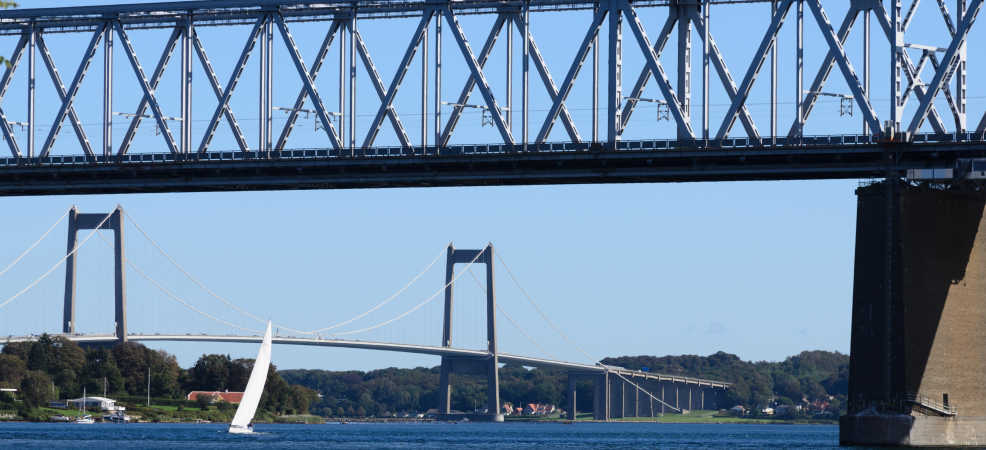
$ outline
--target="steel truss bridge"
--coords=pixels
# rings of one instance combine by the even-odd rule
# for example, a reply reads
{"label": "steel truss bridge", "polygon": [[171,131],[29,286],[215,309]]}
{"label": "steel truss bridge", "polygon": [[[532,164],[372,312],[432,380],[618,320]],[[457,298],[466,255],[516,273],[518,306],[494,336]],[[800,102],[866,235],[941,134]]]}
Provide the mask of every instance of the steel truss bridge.
{"label": "steel truss bridge", "polygon": [[[941,0],[934,7],[919,8],[920,0],[911,0],[906,10],[901,0],[853,0],[837,28],[819,0],[736,1],[732,0],[630,0],[378,1],[316,2],[255,0],[251,1],[203,1],[0,11],[0,34],[19,39],[0,81],[0,101],[10,88],[14,72],[27,63],[27,120],[13,123],[0,108],[0,128],[10,156],[0,160],[0,195],[88,193],[662,181],[893,177],[910,168],[951,167],[958,158],[984,156],[986,117],[970,121],[967,109],[967,43],[984,0],[958,0],[953,11]],[[770,20],[763,29],[743,30],[758,43],[750,61],[731,60],[741,77],[735,78],[713,36],[710,15],[734,8],[733,3],[759,3]],[[585,15],[588,22],[559,84],[530,30],[531,16],[563,12]],[[417,21],[400,60],[385,62],[397,70],[392,79],[383,80],[358,28],[368,21]],[[239,26],[251,28],[228,80],[220,80],[196,29]],[[777,42],[783,26],[796,27],[796,57],[791,64],[796,80],[795,120],[779,131]],[[861,132],[821,137],[804,136],[803,129],[820,97],[838,97],[843,107],[858,109]],[[103,50],[101,144],[91,143],[74,102],[100,46]],[[250,144],[230,100],[255,48],[260,47],[257,141]],[[622,140],[636,107],[651,102],[676,128],[675,140]],[[414,140],[397,111],[396,98],[416,56],[420,63],[420,137]],[[35,138],[36,54],[41,56],[60,104],[42,141]],[[44,36],[67,32],[88,42],[67,85],[60,76]],[[499,135],[500,142],[463,146],[452,139],[457,125],[467,109],[480,109]],[[566,101],[588,58],[592,81],[591,132],[580,131]],[[129,35],[155,29],[172,30],[151,72],[143,68],[151,59],[136,52]],[[112,98],[123,88],[141,98],[122,138],[114,143]],[[325,35],[313,60],[305,61],[290,27],[301,22],[323,22]],[[907,29],[925,9],[945,21],[938,43],[908,42]],[[828,48],[809,84],[805,84],[804,26],[819,29]],[[762,132],[749,109],[751,93],[765,66],[769,66],[769,124]],[[178,112],[166,112],[158,100],[166,89],[160,82],[174,53],[179,59]],[[192,109],[192,72],[196,56],[218,105],[212,110]],[[310,113],[317,119],[319,145],[294,148],[288,142],[301,115]],[[491,55],[501,35],[505,35],[505,88],[496,95],[487,75]],[[459,16],[486,15],[494,21],[484,41],[470,42]],[[316,82],[334,42],[339,45],[339,86],[332,89]],[[870,65],[874,47],[891,54],[888,80],[872,90]],[[160,133],[159,147],[133,150],[134,135],[144,119],[153,121]],[[273,105],[273,86],[285,76],[303,85],[288,107]],[[729,105],[721,118],[710,117],[711,70],[715,71]],[[123,52],[137,85],[121,87],[112,77],[113,55]],[[530,72],[533,68],[548,99],[546,114],[532,115]],[[641,56],[644,65],[628,92],[623,85],[623,53]],[[63,123],[70,123],[79,144],[69,155],[52,153]],[[862,22],[863,58],[854,65],[845,46],[856,23]],[[649,35],[639,12],[646,7],[667,11],[658,34]],[[237,148],[226,151],[213,150],[212,141],[223,121],[228,124]],[[693,33],[701,45],[701,96],[693,98]],[[465,84],[452,102],[443,101],[442,79],[462,75]],[[274,35],[279,35],[293,64],[273,70]],[[443,73],[443,51],[465,60],[466,74]],[[355,95],[361,65],[378,98]],[[380,146],[376,140],[386,122],[395,131],[397,146]],[[673,35],[678,56],[671,71],[661,56]],[[833,73],[844,80],[848,93],[824,90]],[[378,107],[369,121],[357,117],[357,101]],[[193,137],[192,114],[209,118],[205,131]],[[283,128],[275,134],[272,116],[277,109],[289,114]],[[567,140],[551,143],[551,130],[560,121]],[[514,72],[520,72],[520,108],[515,108]],[[653,79],[662,98],[641,97]],[[520,71],[514,69],[514,38],[521,43]],[[441,33],[450,33],[456,46],[443,50]],[[885,108],[877,108],[870,94],[889,97]],[[428,60],[430,31],[436,36],[432,62]],[[27,136],[17,139],[13,124],[25,126]],[[337,110],[330,110],[325,98],[338,98]]]}

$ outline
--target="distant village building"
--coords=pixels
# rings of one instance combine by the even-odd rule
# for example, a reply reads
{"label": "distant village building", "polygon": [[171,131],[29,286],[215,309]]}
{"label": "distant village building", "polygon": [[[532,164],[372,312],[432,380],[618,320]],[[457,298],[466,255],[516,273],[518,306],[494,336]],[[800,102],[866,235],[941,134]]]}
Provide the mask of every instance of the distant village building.
{"label": "distant village building", "polygon": [[735,416],[741,416],[745,415],[746,411],[746,409],[741,405],[737,405],[729,409],[730,414],[731,414]]}
{"label": "distant village building", "polygon": [[512,415],[514,412],[514,408],[511,402],[505,402],[502,406],[502,411],[503,415],[508,416]]}
{"label": "distant village building", "polygon": [[240,403],[244,393],[242,392],[216,391],[191,391],[187,396],[187,400],[192,401],[196,401],[201,396],[206,396],[210,398],[210,402],[213,403],[217,402],[221,400],[227,403],[236,404]]}
{"label": "distant village building", "polygon": [[524,415],[542,416],[546,416],[554,413],[558,410],[555,405],[544,404],[530,403],[522,410]]}
{"label": "distant village building", "polygon": [[104,411],[124,411],[126,407],[117,406],[115,400],[103,397],[93,396],[89,396],[84,398],[70,399],[65,402],[68,408],[74,408],[97,409]]}
{"label": "distant village building", "polygon": [[795,407],[795,405],[779,405],[775,410],[775,415],[781,417],[791,417],[795,416],[798,411],[799,413],[800,407]]}

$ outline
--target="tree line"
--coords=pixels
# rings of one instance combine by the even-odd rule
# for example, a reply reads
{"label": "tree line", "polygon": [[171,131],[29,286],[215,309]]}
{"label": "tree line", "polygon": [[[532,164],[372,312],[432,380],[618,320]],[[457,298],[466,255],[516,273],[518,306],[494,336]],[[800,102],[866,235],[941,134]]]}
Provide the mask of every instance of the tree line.
{"label": "tree line", "polygon": [[[837,352],[807,351],[778,362],[757,362],[743,361],[735,355],[721,352],[708,356],[685,355],[675,356],[627,356],[603,359],[603,363],[638,370],[644,369],[657,373],[719,380],[733,383],[721,399],[720,409],[740,405],[750,409],[759,409],[774,404],[821,401],[827,403],[833,412],[843,411],[848,389],[848,356]],[[312,406],[313,413],[325,416],[378,416],[406,412],[424,412],[439,405],[438,387],[439,367],[412,369],[391,368],[366,372],[358,371],[289,370],[280,372],[284,379],[322,393],[324,397]],[[558,369],[528,369],[523,367],[507,365],[500,369],[500,400],[520,407],[529,403],[545,403],[563,406],[568,404],[567,373]],[[453,375],[452,408],[461,411],[469,411],[486,406],[485,376]],[[593,385],[591,380],[581,379],[576,384],[577,410],[587,412],[593,409]]]}
{"label": "tree line", "polygon": [[[17,388],[24,406],[30,408],[46,405],[50,400],[81,397],[84,389],[88,395],[100,395],[105,391],[107,395],[146,396],[150,387],[150,397],[162,399],[184,400],[188,392],[195,390],[220,391],[243,391],[253,367],[253,359],[232,359],[227,355],[210,354],[201,356],[192,368],[184,369],[179,366],[175,357],[162,350],[154,350],[133,342],[118,343],[111,346],[81,346],[66,338],[42,335],[36,342],[5,343],[0,356],[0,387]],[[317,393],[302,386],[289,384],[280,376],[275,366],[271,365],[260,406],[260,410],[276,414],[290,414],[307,413],[311,405],[319,399]]]}
{"label": "tree line", "polygon": [[[0,387],[18,387],[20,397],[26,405],[39,406],[53,399],[80,397],[84,387],[90,395],[102,394],[104,387],[109,395],[145,396],[150,372],[150,395],[155,398],[181,400],[192,390],[225,391],[244,391],[253,363],[252,359],[232,359],[227,355],[202,355],[191,368],[182,369],[173,355],[132,342],[84,348],[64,338],[44,335],[36,342],[5,344],[0,355]],[[837,352],[807,351],[778,362],[753,362],[722,352],[707,356],[626,356],[603,359],[604,364],[665,374],[721,380],[733,383],[722,398],[721,409],[739,405],[755,409],[778,403],[826,401],[834,411],[842,410],[848,390],[848,356]],[[439,368],[383,369],[370,371],[278,370],[272,364],[260,409],[275,414],[312,413],[329,417],[382,416],[405,412],[425,412],[439,405]],[[500,369],[500,401],[522,406],[532,402],[567,406],[567,373],[558,369],[533,369],[508,364]],[[486,408],[486,377],[455,374],[453,378],[452,408],[462,412]],[[591,380],[581,378],[576,387],[577,410],[587,412],[592,410],[593,385]]]}
{"label": "tree line", "polygon": [[800,402],[827,402],[832,412],[844,412],[848,392],[849,356],[838,352],[818,351],[806,351],[779,362],[759,362],[743,361],[735,355],[721,352],[705,357],[690,355],[655,357],[657,356],[627,356],[603,359],[602,363],[634,369],[646,368],[653,372],[726,381],[733,383],[723,396],[727,407],[742,405],[749,409],[758,409],[775,404],[792,404]]}

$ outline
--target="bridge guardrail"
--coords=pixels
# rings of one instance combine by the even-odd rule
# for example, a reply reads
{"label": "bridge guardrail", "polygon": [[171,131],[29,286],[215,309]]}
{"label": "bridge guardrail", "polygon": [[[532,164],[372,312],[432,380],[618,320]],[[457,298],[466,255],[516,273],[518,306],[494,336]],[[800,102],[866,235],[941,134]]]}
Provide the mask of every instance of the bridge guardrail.
{"label": "bridge guardrail", "polygon": [[[451,155],[451,156],[525,153],[522,145],[492,144],[447,146],[438,151],[433,147],[422,147],[405,148],[397,146],[357,149],[354,157],[348,151],[322,148],[301,148],[263,153],[248,151],[213,151],[200,154],[145,153],[105,156],[70,155],[22,158],[8,157],[0,159],[0,167],[51,166],[87,166],[94,165],[195,163],[217,161],[269,161],[306,159],[353,158],[362,159]],[[707,151],[741,149],[755,150],[788,149],[793,147],[806,148],[821,146],[860,146],[878,144],[874,136],[862,135],[825,135],[794,138],[781,137],[765,138],[759,143],[747,138],[733,138],[718,140],[643,140],[621,141],[616,144],[616,151],[635,152],[668,150]],[[959,143],[986,143],[986,134],[969,132],[953,134],[916,134],[908,142],[914,144]],[[549,153],[602,151],[603,147],[599,143],[545,143],[528,145],[526,153]]]}

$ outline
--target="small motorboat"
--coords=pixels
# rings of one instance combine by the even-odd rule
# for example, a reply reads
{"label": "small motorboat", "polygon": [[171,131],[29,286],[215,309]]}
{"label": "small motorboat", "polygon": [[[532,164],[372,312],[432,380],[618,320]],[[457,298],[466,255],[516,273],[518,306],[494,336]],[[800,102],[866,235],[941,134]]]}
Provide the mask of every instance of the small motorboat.
{"label": "small motorboat", "polygon": [[118,411],[111,414],[103,415],[103,421],[115,423],[128,423],[131,421],[131,417],[127,415],[121,411]]}
{"label": "small motorboat", "polygon": [[94,424],[95,422],[92,416],[90,415],[85,415],[77,418],[74,422],[74,423],[79,424]]}

